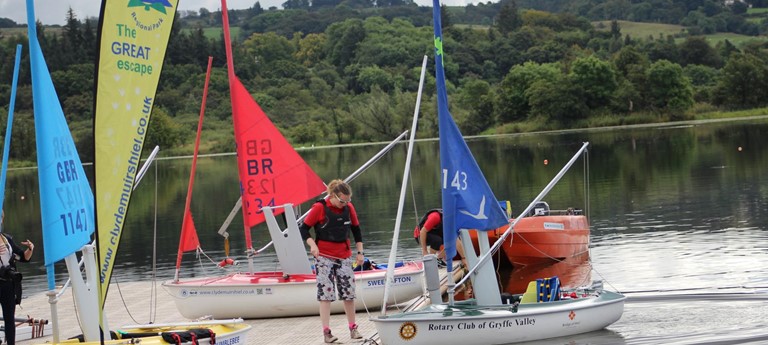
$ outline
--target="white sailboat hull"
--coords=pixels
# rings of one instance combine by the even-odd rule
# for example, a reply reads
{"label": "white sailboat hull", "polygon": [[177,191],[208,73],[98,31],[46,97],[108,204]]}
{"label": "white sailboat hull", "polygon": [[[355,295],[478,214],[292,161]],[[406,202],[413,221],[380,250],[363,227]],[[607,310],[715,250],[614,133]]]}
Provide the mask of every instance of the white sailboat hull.
{"label": "white sailboat hull", "polygon": [[372,318],[383,344],[443,344],[504,344],[545,339],[584,333],[601,329],[615,322],[622,316],[625,296],[604,290],[600,295],[568,300],[544,303],[520,304],[515,312],[512,305],[484,306],[458,304],[452,308],[444,304],[429,306],[421,310]]}
{"label": "white sailboat hull", "polygon": [[[317,289],[315,274],[300,274],[284,277],[282,272],[258,272],[253,274],[247,273],[236,273],[221,277],[204,278],[177,282],[169,281],[162,284],[174,299],[177,308],[182,316],[192,319],[204,316],[211,316],[215,318],[266,318],[315,315],[319,313],[319,305],[316,297]],[[424,293],[423,263],[407,263],[396,269],[394,277],[395,283],[387,301],[388,305],[406,302]],[[355,306],[357,310],[381,308],[383,301],[386,269],[355,272],[356,295]],[[331,304],[333,313],[343,313],[343,302],[337,301]]]}

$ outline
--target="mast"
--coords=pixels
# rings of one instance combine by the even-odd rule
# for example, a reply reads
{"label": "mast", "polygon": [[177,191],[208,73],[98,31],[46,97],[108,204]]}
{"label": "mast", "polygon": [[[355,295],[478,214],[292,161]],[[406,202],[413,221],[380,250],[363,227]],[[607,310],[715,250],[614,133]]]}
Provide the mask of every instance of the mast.
{"label": "mast", "polygon": [[[2,172],[0,174],[0,212],[3,212],[4,198],[4,194],[6,182],[7,166],[9,158],[10,139],[11,139],[13,117],[14,113],[16,95],[22,50],[22,45],[18,43],[16,50],[13,75],[11,89],[11,94],[9,103],[7,125],[5,135],[3,150]],[[0,233],[4,229],[0,223]]]}
{"label": "mast", "polygon": [[[232,91],[235,87],[235,75],[233,58],[231,41],[230,30],[226,0],[222,0],[221,3],[225,50],[228,75],[228,79],[230,90],[231,103],[233,108],[233,118],[235,115],[234,111],[235,97]],[[242,212],[244,223],[244,233],[246,245],[246,252],[250,253],[253,251],[251,234],[247,216],[246,207],[245,203],[242,203]],[[253,264],[249,254],[249,270],[253,273]],[[241,147],[236,147],[238,158],[239,159]],[[225,238],[227,248],[228,246],[229,237]],[[237,128],[235,128],[236,135],[237,137]]]}
{"label": "mast", "polygon": [[187,194],[185,202],[185,208],[182,222],[182,226],[177,255],[176,267],[174,277],[174,282],[178,282],[182,256],[184,252],[199,249],[200,245],[198,236],[194,224],[190,208],[194,183],[200,141],[204,117],[205,109],[212,66],[213,57],[209,56],[201,106],[193,156]]}
{"label": "mast", "polygon": [[387,303],[389,292],[394,281],[394,270],[398,245],[400,228],[410,170],[413,149],[417,128],[419,112],[427,62],[426,54],[423,59],[417,98],[413,116],[412,124],[402,182],[397,212],[393,234],[392,244],[388,261],[381,315],[386,314]]}

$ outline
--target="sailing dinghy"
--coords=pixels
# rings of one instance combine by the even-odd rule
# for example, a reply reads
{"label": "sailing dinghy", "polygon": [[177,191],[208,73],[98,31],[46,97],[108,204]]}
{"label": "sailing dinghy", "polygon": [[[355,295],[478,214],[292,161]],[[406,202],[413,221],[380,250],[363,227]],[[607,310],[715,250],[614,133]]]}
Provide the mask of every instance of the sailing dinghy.
{"label": "sailing dinghy", "polygon": [[[306,247],[301,239],[292,206],[311,200],[325,191],[325,184],[298,154],[269,119],[234,73],[226,0],[222,0],[224,33],[241,192],[247,252],[253,254],[250,231],[251,227],[266,221],[281,267],[280,271],[255,271],[249,254],[249,271],[232,273],[221,276],[180,280],[177,273],[175,280],[164,282],[163,286],[174,299],[177,309],[184,317],[193,318],[210,315],[216,318],[240,317],[245,318],[267,318],[293,316],[316,315],[318,311],[316,278],[307,255]],[[423,265],[419,262],[403,262],[394,269],[395,286],[388,303],[401,303],[423,294]],[[382,269],[356,271],[355,276],[357,297],[355,301],[355,309],[378,308],[382,303],[386,270]],[[284,232],[273,216],[285,213],[287,228]],[[343,303],[331,304],[333,314],[343,312]],[[184,227],[188,234],[195,231],[192,227]]]}
{"label": "sailing dinghy", "polygon": [[[56,93],[38,40],[35,25],[28,25],[42,225],[45,260],[53,325],[53,343],[127,344],[127,343],[160,344],[188,342],[197,339],[219,344],[237,344],[247,341],[247,333],[252,327],[239,320],[200,321],[201,322],[131,325],[112,333],[110,331],[103,308],[105,295],[99,294],[109,282],[97,269],[96,250],[102,241],[96,235],[95,246],[89,243],[96,229],[95,215],[98,209]],[[110,112],[99,111],[97,105],[95,130],[96,143],[106,136],[110,142],[100,147],[96,151],[105,147],[125,149],[140,155],[148,119],[177,2],[164,1],[147,6],[139,1],[139,14],[117,1],[102,2],[100,37],[102,47],[124,41],[124,45],[139,43],[158,55],[149,61],[141,61],[156,72],[153,76],[138,76],[130,71],[118,70],[118,65],[127,63],[124,56],[101,56],[100,73],[103,73],[98,84],[122,96],[109,99],[110,105],[119,100],[126,102],[122,109],[130,112],[134,99],[126,100],[126,98],[138,97],[138,103],[144,106],[131,111],[140,114],[142,120],[131,123],[128,118],[129,127],[110,127],[115,125],[114,118],[122,118],[119,107],[111,108]],[[56,302],[66,289],[56,292],[54,263],[65,259],[83,339],[60,340]],[[129,192],[132,189],[137,170],[133,164],[126,173],[117,177],[101,173],[101,176]],[[114,131],[109,133],[99,133],[99,125],[105,116],[114,121],[106,120],[110,128],[120,128],[133,134],[142,134],[134,138]],[[154,20],[157,25],[150,28],[158,32],[147,33],[142,31],[147,28],[129,28],[135,20]],[[138,164],[138,159],[117,149],[110,158],[118,160],[124,157],[128,163]],[[26,0],[28,23],[36,23],[33,0]],[[114,160],[105,159],[96,162],[98,187],[98,165],[109,165],[106,171],[117,172]],[[129,196],[113,198],[120,204],[120,212],[126,212]],[[85,280],[79,266],[76,252],[81,251],[85,269]],[[114,249],[108,252],[112,260],[116,256],[117,242]],[[129,139],[127,144],[114,137],[121,136]],[[116,339],[103,339],[111,333]],[[110,227],[107,233],[120,232]],[[102,102],[108,102],[102,97],[97,97]],[[116,57],[121,63],[114,63]]]}
{"label": "sailing dinghy", "polygon": [[[622,315],[625,296],[598,288],[586,290],[573,298],[556,300],[559,295],[556,289],[549,291],[551,298],[539,304],[539,298],[533,298],[533,303],[527,303],[526,297],[508,304],[502,303],[497,280],[489,257],[499,247],[518,221],[541,200],[574,162],[578,155],[586,149],[587,142],[550,183],[507,228],[505,234],[490,248],[487,232],[508,223],[507,219],[449,113],[443,66],[443,51],[439,0],[433,0],[433,18],[435,37],[435,55],[441,170],[444,238],[447,257],[455,256],[457,233],[467,244],[470,240],[467,229],[476,229],[481,255],[478,259],[474,251],[465,249],[471,269],[458,285],[471,276],[476,299],[454,302],[455,284],[449,283],[449,303],[434,303],[422,309],[377,316],[372,318],[383,344],[503,344],[572,335],[601,329],[617,321]],[[434,265],[428,265],[425,274],[429,276]],[[452,262],[448,260],[448,270],[452,271]]]}

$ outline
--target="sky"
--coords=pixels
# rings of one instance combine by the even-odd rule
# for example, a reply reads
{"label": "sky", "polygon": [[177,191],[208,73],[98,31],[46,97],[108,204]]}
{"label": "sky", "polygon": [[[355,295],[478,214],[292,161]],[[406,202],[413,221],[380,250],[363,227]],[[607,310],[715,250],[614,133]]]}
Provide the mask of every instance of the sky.
{"label": "sky", "polygon": [[[64,24],[68,10],[70,6],[79,20],[98,16],[101,0],[37,0],[35,6],[35,13],[38,19],[45,25]],[[0,17],[8,18],[20,24],[27,23],[26,17],[25,0],[0,0]],[[197,11],[201,8],[206,8],[212,12],[221,8],[221,0],[180,0],[179,11],[192,10]],[[257,0],[230,0],[226,2],[229,9],[243,9],[252,7]],[[280,8],[286,0],[258,0],[264,9],[274,6]],[[442,3],[452,6],[461,6],[471,3],[477,3],[477,0],[443,0]],[[415,0],[418,5],[431,5],[431,0]]]}

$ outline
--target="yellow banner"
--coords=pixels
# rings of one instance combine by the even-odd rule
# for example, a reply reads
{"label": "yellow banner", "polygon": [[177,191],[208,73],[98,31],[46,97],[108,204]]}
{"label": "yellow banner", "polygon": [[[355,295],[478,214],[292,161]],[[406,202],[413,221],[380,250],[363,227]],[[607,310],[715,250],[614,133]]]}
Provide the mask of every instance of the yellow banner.
{"label": "yellow banner", "polygon": [[101,306],[104,304],[111,276],[135,178],[140,166],[140,157],[149,122],[156,91],[177,6],[179,0],[103,0],[102,5],[102,15],[94,132],[95,148],[95,195],[97,211],[98,250],[101,287]]}

